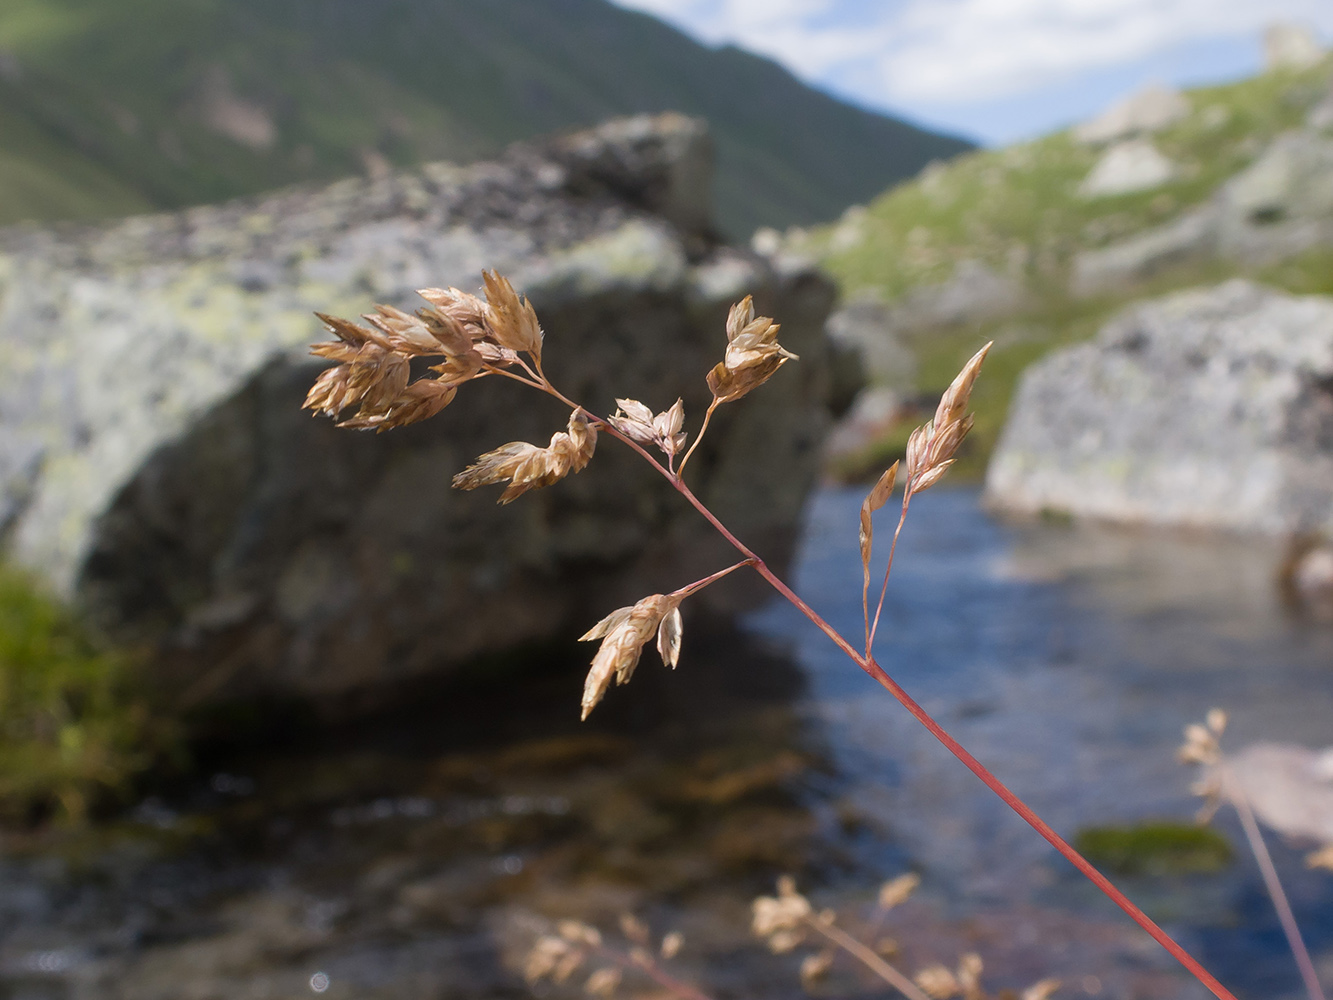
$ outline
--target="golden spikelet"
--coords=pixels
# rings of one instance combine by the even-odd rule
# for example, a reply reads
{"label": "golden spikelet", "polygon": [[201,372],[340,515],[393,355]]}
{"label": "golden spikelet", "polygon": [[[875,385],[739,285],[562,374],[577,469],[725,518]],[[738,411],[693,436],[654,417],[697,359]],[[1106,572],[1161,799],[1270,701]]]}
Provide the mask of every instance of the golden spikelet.
{"label": "golden spikelet", "polygon": [[905,468],[909,495],[924,491],[938,482],[953,463],[956,452],[973,425],[973,417],[965,413],[975,381],[993,343],[988,343],[967,362],[942,396],[933,419],[912,432],[907,446]]}
{"label": "golden spikelet", "polygon": [[336,418],[345,408],[359,404],[373,411],[386,407],[407,386],[409,375],[409,360],[395,350],[383,334],[335,317],[317,314],[338,340],[312,345],[311,353],[339,362],[337,366],[323,371],[307,395],[304,406]]}
{"label": "golden spikelet", "polygon": [[609,419],[611,424],[624,435],[641,444],[654,445],[670,458],[674,458],[684,447],[687,437],[683,430],[684,415],[682,399],[678,399],[668,410],[654,415],[649,407],[635,399],[617,398],[618,409],[616,414]]}
{"label": "golden spikelet", "polygon": [[890,910],[907,901],[920,883],[920,877],[912,873],[908,873],[885,882],[880,888],[878,896],[878,905],[884,910]]}
{"label": "golden spikelet", "polygon": [[508,279],[493,271],[484,271],[483,275],[489,307],[489,329],[495,340],[503,347],[516,352],[527,352],[540,362],[543,334],[532,306],[529,301],[516,293]]}
{"label": "golden spikelet", "polygon": [[553,435],[548,446],[544,448],[524,442],[511,442],[480,456],[475,463],[455,476],[451,484],[456,488],[466,490],[507,480],[511,483],[500,496],[499,503],[506,504],[532,489],[548,486],[586,467],[595,451],[597,432],[582,409],[575,409],[570,416],[567,430]]}
{"label": "golden spikelet", "polygon": [[873,513],[882,508],[891,495],[895,485],[899,462],[895,461],[882,475],[863,502],[860,512],[860,528],[859,537],[861,558],[863,565],[864,589],[869,587],[869,568],[873,539]]}
{"label": "golden spikelet", "polygon": [[678,663],[683,627],[678,605],[683,596],[655,594],[643,599],[632,606],[618,609],[607,616],[581,637],[580,641],[602,640],[586,679],[582,702],[582,718],[586,719],[594,707],[601,701],[613,680],[619,685],[629,682],[642,654],[642,649],[656,632],[658,649],[665,664],[674,668]]}
{"label": "golden spikelet", "polygon": [[723,361],[714,367],[707,376],[708,385],[717,402],[729,402],[740,398],[769,379],[787,360],[796,359],[796,355],[781,347],[775,339],[780,328],[770,317],[755,317],[752,297],[748,297],[731,307],[726,326],[728,344]]}

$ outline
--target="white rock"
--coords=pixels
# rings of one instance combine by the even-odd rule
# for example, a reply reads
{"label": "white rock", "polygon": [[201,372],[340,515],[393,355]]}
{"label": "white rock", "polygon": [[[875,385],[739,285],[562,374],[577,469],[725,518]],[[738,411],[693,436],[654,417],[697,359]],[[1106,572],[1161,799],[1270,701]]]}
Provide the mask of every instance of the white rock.
{"label": "white rock", "polygon": [[1150,134],[1161,130],[1188,116],[1191,111],[1189,101],[1179,91],[1159,85],[1153,85],[1120,100],[1098,116],[1074,128],[1074,137],[1083,143],[1095,144],[1113,142],[1141,134]]}
{"label": "white rock", "polygon": [[1108,323],[1093,342],[1056,352],[1025,371],[987,475],[987,496],[999,507],[1032,512],[1054,510],[1115,521],[1216,528],[1272,535],[1333,531],[1333,361],[1333,297],[1286,295],[1239,280],[1215,287],[1182,292],[1132,306]]}
{"label": "white rock", "polygon": [[1175,166],[1147,139],[1133,139],[1116,144],[1105,152],[1080,186],[1079,193],[1086,198],[1103,197],[1154,189],[1169,181],[1175,175]]}
{"label": "white rock", "polygon": [[1274,23],[1265,30],[1264,41],[1265,66],[1268,70],[1309,68],[1322,60],[1325,53],[1312,31],[1307,26],[1287,23]]}

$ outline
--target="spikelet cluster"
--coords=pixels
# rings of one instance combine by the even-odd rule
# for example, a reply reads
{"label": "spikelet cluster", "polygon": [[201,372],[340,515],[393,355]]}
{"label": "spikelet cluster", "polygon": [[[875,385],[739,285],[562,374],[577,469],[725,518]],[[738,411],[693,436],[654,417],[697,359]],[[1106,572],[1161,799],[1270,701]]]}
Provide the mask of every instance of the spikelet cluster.
{"label": "spikelet cluster", "polygon": [[1207,713],[1204,724],[1190,723],[1184,729],[1185,743],[1177,750],[1177,758],[1181,763],[1198,765],[1203,769],[1201,777],[1191,785],[1190,792],[1204,799],[1204,804],[1195,818],[1203,824],[1211,819],[1221,805],[1225,791],[1220,767],[1223,757],[1220,741],[1228,722],[1226,712],[1216,707]]}
{"label": "spikelet cluster", "polygon": [[619,685],[628,683],[641,657],[643,646],[656,634],[658,651],[664,663],[674,669],[678,663],[681,645],[683,624],[679,608],[683,595],[666,595],[656,594],[642,599],[634,605],[618,609],[607,616],[581,637],[580,641],[602,640],[586,678],[582,701],[582,718],[586,719],[594,707],[601,701],[613,680]]}
{"label": "spikelet cluster", "polygon": [[523,442],[511,442],[480,456],[475,463],[456,475],[452,481],[453,487],[468,491],[487,485],[505,481],[510,482],[497,501],[505,505],[531,489],[548,486],[586,467],[594,453],[597,437],[596,428],[580,408],[571,412],[566,431],[554,433],[545,448]]}
{"label": "spikelet cluster", "polygon": [[956,969],[952,970],[941,964],[932,965],[920,970],[914,978],[918,986],[934,1000],[948,1000],[960,996],[965,1000],[981,1000],[984,996],[980,988],[980,974],[983,968],[982,958],[974,953],[967,953],[961,957]]}
{"label": "spikelet cluster", "polygon": [[[427,419],[451,403],[459,386],[493,368],[503,368],[518,363],[520,353],[526,353],[540,364],[542,332],[530,303],[519,297],[507,279],[490,272],[485,273],[486,301],[456,289],[423,289],[418,293],[431,304],[414,315],[383,304],[365,316],[369,327],[317,313],[336,340],[313,345],[311,353],[338,362],[319,376],[303,406],[336,419],[354,405],[358,412],[338,424],[343,427],[381,431]],[[411,359],[443,357],[445,361],[430,368],[434,375],[410,382]]]}
{"label": "spikelet cluster", "polygon": [[973,425],[973,417],[965,411],[982,364],[992,345],[988,343],[967,362],[942,397],[933,419],[915,430],[910,437],[906,451],[906,490],[909,495],[923,491],[938,482],[953,463],[956,452]]}
{"label": "spikelet cluster", "polygon": [[687,437],[683,430],[684,417],[683,400],[679,399],[667,410],[655,415],[648,406],[634,399],[617,398],[618,410],[609,420],[619,431],[638,443],[655,446],[672,459],[684,448]]}
{"label": "spikelet cluster", "polygon": [[[548,978],[557,983],[564,983],[592,958],[603,942],[597,929],[577,921],[567,920],[559,922],[556,934],[547,934],[539,937],[528,954],[523,974],[530,984]],[[601,969],[593,972],[592,978],[598,977]],[[618,977],[611,990],[619,983]],[[606,977],[602,975],[599,985]]]}
{"label": "spikelet cluster", "polygon": [[775,953],[790,952],[805,940],[807,921],[812,918],[813,909],[808,899],[797,891],[794,880],[789,876],[782,876],[777,882],[777,896],[760,896],[752,902],[752,930],[759,937],[766,939],[770,949]]}
{"label": "spikelet cluster", "polygon": [[798,359],[796,355],[781,347],[776,339],[780,326],[768,317],[756,317],[752,297],[748,297],[731,307],[726,324],[728,343],[723,360],[708,373],[707,382],[716,402],[729,402],[738,399],[765,382],[788,360]]}

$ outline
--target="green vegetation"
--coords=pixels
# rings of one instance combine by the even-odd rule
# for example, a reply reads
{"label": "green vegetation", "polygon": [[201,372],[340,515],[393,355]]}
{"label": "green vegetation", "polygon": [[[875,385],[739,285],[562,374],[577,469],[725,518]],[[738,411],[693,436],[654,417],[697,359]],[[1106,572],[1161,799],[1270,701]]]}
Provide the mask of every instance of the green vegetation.
{"label": "green vegetation", "polygon": [[0,222],[92,217],[214,201],[301,181],[332,179],[387,163],[404,166],[441,158],[464,162],[495,154],[508,143],[629,113],[675,109],[709,118],[714,127],[719,163],[716,193],[722,227],[735,238],[747,238],[756,226],[805,224],[830,218],[931,161],[969,149],[969,144],[839,102],[804,85],[772,62],[731,48],[710,49],[648,16],[600,0],[487,0],[485,4],[456,0],[155,0],[7,0],[0,8],[0,125],[6,144],[0,159]]}
{"label": "green vegetation", "polygon": [[[1206,201],[1222,182],[1249,164],[1275,136],[1297,127],[1328,86],[1329,61],[1304,72],[1272,72],[1241,82],[1189,91],[1192,114],[1153,137],[1155,146],[1178,167],[1177,178],[1150,191],[1094,198],[1080,196],[1079,187],[1102,153],[1062,132],[1001,150],[976,152],[926,169],[921,175],[882,194],[862,210],[852,210],[839,223],[788,236],[797,249],[813,254],[836,278],[846,296],[871,295],[893,304],[915,289],[947,281],[961,261],[976,261],[1016,281],[1026,294],[1026,304],[1003,318],[919,331],[910,342],[919,360],[919,389],[938,394],[982,341],[996,340],[976,392],[977,425],[971,455],[960,462],[960,473],[979,474],[1000,430],[1015,381],[1025,366],[1056,347],[1087,339],[1128,300],[1242,274],[1296,293],[1333,293],[1333,252],[1320,250],[1258,270],[1221,262],[1186,264],[1135,287],[1096,297],[1075,297],[1069,291],[1072,261],[1079,251],[1101,247],[1168,222]],[[838,470],[849,476],[876,471],[901,453],[911,427],[903,427]]]}
{"label": "green vegetation", "polygon": [[1218,872],[1231,863],[1232,851],[1227,839],[1210,828],[1171,822],[1150,822],[1137,825],[1088,828],[1078,834],[1074,842],[1075,848],[1097,866],[1121,875],[1167,875]]}
{"label": "green vegetation", "polygon": [[99,648],[65,609],[38,591],[27,576],[9,568],[0,568],[0,822],[29,823],[54,815],[69,822],[80,822],[96,805],[126,791],[132,778],[149,764],[162,744],[160,723],[150,723],[147,705],[133,687],[132,664],[126,656]]}

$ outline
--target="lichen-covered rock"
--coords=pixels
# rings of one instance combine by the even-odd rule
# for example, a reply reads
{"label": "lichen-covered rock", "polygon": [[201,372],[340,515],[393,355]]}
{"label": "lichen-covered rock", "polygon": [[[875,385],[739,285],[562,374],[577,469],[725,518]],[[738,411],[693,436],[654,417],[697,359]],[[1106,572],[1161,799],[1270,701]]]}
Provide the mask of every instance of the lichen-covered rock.
{"label": "lichen-covered rock", "polygon": [[[340,430],[298,408],[320,365],[304,348],[324,335],[312,310],[352,316],[379,300],[412,309],[419,286],[478,287],[482,268],[496,267],[532,298],[547,331],[547,371],[563,390],[604,415],[625,394],[664,409],[681,394],[696,424],[710,397],[703,376],[722,353],[727,306],[748,292],[783,323],[783,343],[803,356],[742,404],[724,408],[690,469],[699,490],[750,544],[786,558],[825,427],[822,325],[833,297],[826,280],[717,245],[708,228],[708,137],[696,120],[665,115],[632,119],[511,152],[500,161],[463,168],[447,165],[95,227],[4,231],[0,241],[0,528],[10,557],[39,571],[60,593],[80,600],[117,635],[148,641],[188,699],[333,695],[438,670],[483,653],[581,630],[620,601],[682,584],[727,556],[704,523],[634,456],[608,438],[585,473],[498,510],[487,490],[458,494],[449,479],[479,453],[514,439],[543,443],[568,417],[556,406],[500,378],[466,386],[450,409],[423,425],[378,436]],[[734,586],[705,599],[738,600]]]}
{"label": "lichen-covered rock", "polygon": [[1131,307],[1109,323],[1092,342],[1054,353],[1025,372],[987,475],[987,496],[998,507],[1034,512],[1052,510],[1128,522],[1208,527],[1273,534],[1333,530],[1333,298],[1288,296],[1239,280],[1213,288],[1182,292]]}

